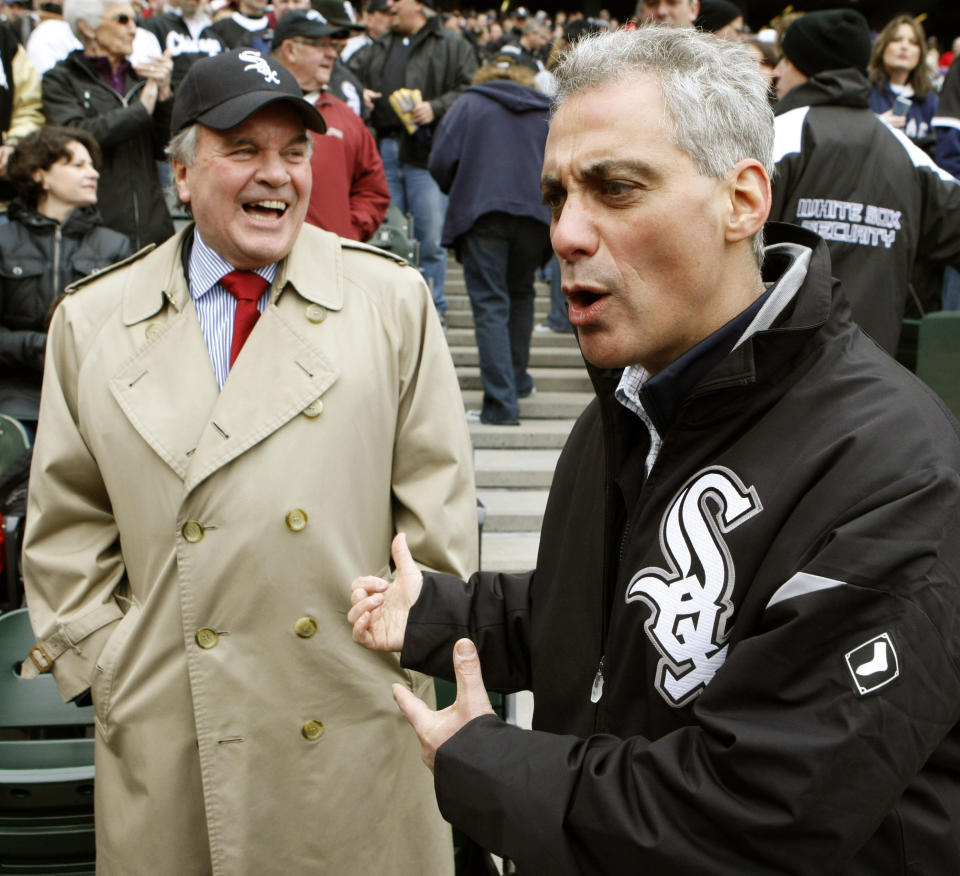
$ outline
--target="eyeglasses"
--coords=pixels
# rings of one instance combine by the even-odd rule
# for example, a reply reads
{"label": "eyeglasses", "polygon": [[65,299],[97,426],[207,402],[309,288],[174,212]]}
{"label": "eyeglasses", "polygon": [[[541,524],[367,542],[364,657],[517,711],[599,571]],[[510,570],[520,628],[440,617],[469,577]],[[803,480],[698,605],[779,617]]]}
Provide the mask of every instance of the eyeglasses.
{"label": "eyeglasses", "polygon": [[297,44],[319,49],[337,48],[335,41],[328,37],[312,39],[296,37],[290,40]]}
{"label": "eyeglasses", "polygon": [[122,13],[115,16],[111,16],[110,19],[121,25],[126,25],[134,21],[135,21],[134,17],[126,14]]}

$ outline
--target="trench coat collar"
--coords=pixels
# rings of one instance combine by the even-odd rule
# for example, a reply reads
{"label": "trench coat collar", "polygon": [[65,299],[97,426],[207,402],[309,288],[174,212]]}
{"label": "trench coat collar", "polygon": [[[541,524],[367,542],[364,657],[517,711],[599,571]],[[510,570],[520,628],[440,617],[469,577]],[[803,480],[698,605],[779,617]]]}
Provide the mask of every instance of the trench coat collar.
{"label": "trench coat collar", "polygon": [[337,236],[306,227],[290,255],[280,263],[269,303],[250,336],[221,391],[218,387],[183,273],[180,254],[185,232],[130,268],[123,287],[123,322],[135,332],[142,321],[155,320],[159,330],[122,367],[110,383],[111,392],[135,429],[184,482],[186,494],[222,467],[269,436],[320,398],[339,376],[338,369],[310,342],[301,311],[315,303],[335,312],[344,306],[340,246]]}
{"label": "trench coat collar", "polygon": [[[193,233],[194,225],[190,224],[159,248],[149,257],[135,262],[127,273],[122,295],[122,317],[125,325],[131,326],[157,315],[167,301],[180,313],[191,299],[182,267],[181,253],[184,241]],[[342,259],[339,243],[335,235],[320,233],[311,226],[304,225],[298,238],[309,238],[309,245],[295,245],[290,254],[280,262],[271,293],[272,304],[289,287],[300,296],[329,310],[341,310],[343,304]],[[317,276],[317,264],[324,265],[322,278]],[[163,280],[157,284],[158,271]]]}

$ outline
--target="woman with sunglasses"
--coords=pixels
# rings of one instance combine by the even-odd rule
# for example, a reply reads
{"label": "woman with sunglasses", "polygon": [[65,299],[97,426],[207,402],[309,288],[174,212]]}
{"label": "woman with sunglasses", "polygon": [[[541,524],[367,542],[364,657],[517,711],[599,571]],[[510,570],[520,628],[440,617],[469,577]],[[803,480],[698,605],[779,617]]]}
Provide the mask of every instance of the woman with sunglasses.
{"label": "woman with sunglasses", "polygon": [[133,7],[125,0],[65,0],[64,17],[83,46],[43,75],[43,111],[48,123],[83,128],[93,135],[104,155],[100,182],[102,215],[107,226],[130,237],[135,249],[167,239],[174,231],[154,162],[163,160],[172,103],[170,80],[172,61],[163,55],[134,69],[129,60],[137,27]]}

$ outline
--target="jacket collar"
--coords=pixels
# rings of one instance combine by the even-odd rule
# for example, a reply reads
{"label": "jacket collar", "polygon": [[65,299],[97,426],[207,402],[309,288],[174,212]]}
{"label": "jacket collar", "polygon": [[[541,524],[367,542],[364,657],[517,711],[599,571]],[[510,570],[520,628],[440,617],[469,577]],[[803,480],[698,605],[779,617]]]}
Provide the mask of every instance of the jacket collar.
{"label": "jacket collar", "polygon": [[[789,359],[825,324],[833,310],[849,314],[849,309],[831,275],[829,252],[825,243],[814,232],[782,223],[771,222],[764,227],[765,239],[768,246],[781,243],[794,243],[808,248],[812,251],[807,273],[800,290],[770,328],[759,332],[741,343],[699,380],[689,394],[693,396],[732,384],[754,383],[758,378],[758,350],[765,362],[771,349],[777,361]],[[587,362],[588,371],[598,396],[613,396],[622,375],[622,369],[599,369]],[[763,279],[767,282],[776,282],[788,265],[780,258],[771,258],[764,264]]]}
{"label": "jacket collar", "polygon": [[[181,257],[185,241],[192,238],[194,225],[190,224],[148,256],[134,263],[126,273],[122,293],[122,317],[125,325],[130,326],[153,317],[169,302],[180,313],[191,299]],[[338,312],[343,306],[342,254],[336,237],[331,235],[311,236],[309,244],[300,245],[298,239],[289,255],[280,262],[271,292],[271,302],[276,302],[280,296],[289,290],[309,301]],[[315,269],[318,263],[326,263],[325,281],[318,282]],[[158,269],[163,280],[157,284]]]}
{"label": "jacket collar", "polygon": [[858,108],[869,108],[870,84],[864,75],[854,68],[827,71],[817,74],[794,88],[777,103],[774,115],[780,115],[797,107],[826,105]]}

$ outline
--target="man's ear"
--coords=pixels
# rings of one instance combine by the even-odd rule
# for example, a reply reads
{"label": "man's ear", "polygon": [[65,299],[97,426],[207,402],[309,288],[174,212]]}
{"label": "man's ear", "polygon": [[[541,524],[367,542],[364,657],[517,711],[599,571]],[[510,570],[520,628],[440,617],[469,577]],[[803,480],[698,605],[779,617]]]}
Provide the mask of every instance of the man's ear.
{"label": "man's ear", "polygon": [[189,186],[187,180],[187,174],[188,166],[179,161],[173,159],[172,164],[173,177],[179,198],[182,203],[189,203],[190,197]]}
{"label": "man's ear", "polygon": [[763,226],[767,220],[772,204],[772,197],[770,181],[766,171],[760,162],[752,158],[742,160],[732,168],[728,175],[730,186],[730,211],[728,215],[725,238],[727,242],[736,242],[753,237]]}

